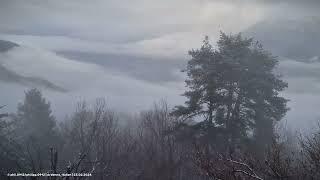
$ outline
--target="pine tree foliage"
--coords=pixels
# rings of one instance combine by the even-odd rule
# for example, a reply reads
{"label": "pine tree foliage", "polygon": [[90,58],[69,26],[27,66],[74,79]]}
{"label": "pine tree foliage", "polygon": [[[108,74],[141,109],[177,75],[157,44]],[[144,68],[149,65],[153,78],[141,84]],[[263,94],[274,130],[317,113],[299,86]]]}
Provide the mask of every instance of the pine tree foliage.
{"label": "pine tree foliage", "polygon": [[43,97],[41,92],[37,89],[31,89],[25,93],[25,97],[24,102],[19,104],[17,112],[17,118],[20,122],[26,133],[26,136],[31,136],[35,138],[39,139],[47,137],[48,138],[54,136],[56,126],[56,122],[51,110],[50,103]]}
{"label": "pine tree foliage", "polygon": [[221,129],[228,141],[234,142],[239,140],[248,138],[250,132],[254,132],[255,139],[263,140],[263,144],[271,143],[274,123],[280,120],[285,114],[287,110],[286,104],[287,100],[278,94],[287,87],[287,83],[280,79],[280,76],[275,74],[274,70],[278,63],[278,59],[263,49],[262,45],[251,38],[244,38],[241,34],[233,35],[228,35],[222,32],[217,43],[217,48],[213,48],[206,36],[200,49],[188,51],[191,58],[188,63],[186,71],[188,78],[185,82],[189,90],[183,94],[187,99],[184,106],[178,106],[174,109],[173,114],[186,118],[195,118],[207,127],[214,127],[215,131]]}

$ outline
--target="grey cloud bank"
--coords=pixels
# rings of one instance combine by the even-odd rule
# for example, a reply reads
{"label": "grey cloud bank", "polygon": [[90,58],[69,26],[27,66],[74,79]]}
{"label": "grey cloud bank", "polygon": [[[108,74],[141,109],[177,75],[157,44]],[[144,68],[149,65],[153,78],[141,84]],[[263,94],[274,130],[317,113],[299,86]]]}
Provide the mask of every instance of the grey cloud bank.
{"label": "grey cloud bank", "polygon": [[[55,111],[61,115],[71,110],[77,101],[85,99],[91,101],[99,97],[105,97],[113,108],[125,111],[132,112],[148,108],[155,100],[163,98],[172,100],[170,102],[181,102],[182,98],[178,96],[184,85],[180,83],[161,85],[148,83],[144,81],[132,78],[123,74],[121,74],[94,64],[79,62],[71,60],[58,56],[54,53],[26,47],[21,47],[7,52],[7,57],[2,60],[5,66],[26,76],[42,77],[63,87],[69,90],[69,92],[61,93],[54,91],[49,91],[44,89],[45,93],[51,101]],[[19,102],[21,96],[26,88],[9,83],[1,83],[1,86],[6,86],[2,92],[2,96],[11,97],[11,101]],[[15,91],[10,91],[10,87]]]}

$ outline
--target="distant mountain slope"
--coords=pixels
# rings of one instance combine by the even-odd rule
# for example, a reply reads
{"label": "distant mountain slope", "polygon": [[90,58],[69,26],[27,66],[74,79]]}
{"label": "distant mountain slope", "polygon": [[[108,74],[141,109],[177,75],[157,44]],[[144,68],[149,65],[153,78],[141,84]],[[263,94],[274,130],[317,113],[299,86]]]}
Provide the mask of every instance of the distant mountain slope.
{"label": "distant mountain slope", "polygon": [[[56,91],[62,92],[66,92],[65,88],[60,87],[49,81],[41,78],[39,77],[30,77],[19,75],[18,73],[11,70],[6,67],[1,63],[1,58],[0,60],[0,81],[5,82],[12,83],[16,83],[22,85],[33,87],[38,86],[47,88]],[[4,53],[15,47],[19,47],[19,45],[15,43],[8,41],[0,40],[0,53]]]}
{"label": "distant mountain slope", "polygon": [[14,47],[18,47],[19,45],[15,43],[8,41],[0,40],[0,52],[5,52],[9,50]]}
{"label": "distant mountain slope", "polygon": [[267,49],[271,50],[274,54],[296,60],[311,61],[315,61],[319,60],[320,54],[320,18],[309,17],[302,20],[268,20],[260,22],[249,28],[244,32],[247,35],[251,36],[260,41]]}
{"label": "distant mountain slope", "polygon": [[52,90],[63,92],[67,91],[66,90],[46,80],[36,77],[28,77],[22,76],[14,72],[9,70],[5,67],[1,65],[0,66],[0,81],[12,83],[15,83],[32,87],[37,86],[42,86]]}
{"label": "distant mountain slope", "polygon": [[173,59],[159,59],[141,56],[137,56],[121,54],[106,54],[92,53],[72,51],[58,51],[57,54],[67,58],[82,62],[93,63],[106,68],[111,69],[120,73],[125,74],[131,77],[153,83],[179,82],[184,80],[177,74],[183,69],[186,62],[184,60],[172,58]]}

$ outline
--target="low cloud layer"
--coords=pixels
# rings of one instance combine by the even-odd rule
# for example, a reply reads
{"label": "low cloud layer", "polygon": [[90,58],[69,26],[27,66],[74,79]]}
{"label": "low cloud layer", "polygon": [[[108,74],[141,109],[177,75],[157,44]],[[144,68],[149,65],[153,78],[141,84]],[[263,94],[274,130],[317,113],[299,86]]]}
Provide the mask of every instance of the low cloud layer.
{"label": "low cloud layer", "polygon": [[[58,56],[54,53],[28,47],[19,47],[7,52],[5,58],[3,58],[3,64],[7,67],[26,76],[37,76],[42,77],[69,90],[65,93],[45,90],[45,94],[52,103],[55,112],[61,115],[71,110],[77,101],[84,100],[93,101],[95,98],[102,97],[106,98],[111,107],[122,111],[133,112],[148,108],[155,101],[163,98],[168,99],[170,103],[182,102],[182,98],[176,95],[182,92],[183,86],[181,82],[172,84],[168,83],[160,85],[139,80],[118,72],[90,63],[75,61]],[[18,103],[25,89],[29,88],[9,83],[0,83],[1,86],[12,87],[3,89],[1,96],[12,97],[9,101]],[[12,88],[16,90],[13,91],[8,90]],[[9,107],[13,109],[14,107]]]}

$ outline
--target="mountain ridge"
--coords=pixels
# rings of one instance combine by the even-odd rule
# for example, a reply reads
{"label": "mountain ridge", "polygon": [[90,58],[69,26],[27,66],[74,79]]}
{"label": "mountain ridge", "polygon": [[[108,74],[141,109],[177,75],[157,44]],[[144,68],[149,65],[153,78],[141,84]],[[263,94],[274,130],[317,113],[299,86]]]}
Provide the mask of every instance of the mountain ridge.
{"label": "mountain ridge", "polygon": [[[1,59],[0,60],[0,81],[8,83],[12,83],[19,84],[24,86],[33,87],[39,86],[44,87],[51,90],[61,92],[67,92],[67,90],[47,80],[40,77],[25,76],[21,75],[20,74],[9,69],[2,64]],[[20,45],[16,43],[9,41],[4,40],[0,40],[0,54],[5,53],[16,47],[20,47]]]}
{"label": "mountain ridge", "polygon": [[274,54],[278,56],[282,56],[288,58],[299,61],[307,62],[311,60],[315,60],[315,57],[320,57],[320,34],[318,33],[320,28],[320,19],[318,18],[310,17],[303,20],[267,20],[259,22],[245,30],[244,34],[254,38],[262,43],[266,49],[270,50]]}

